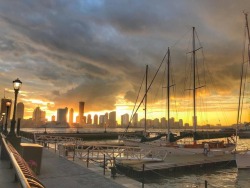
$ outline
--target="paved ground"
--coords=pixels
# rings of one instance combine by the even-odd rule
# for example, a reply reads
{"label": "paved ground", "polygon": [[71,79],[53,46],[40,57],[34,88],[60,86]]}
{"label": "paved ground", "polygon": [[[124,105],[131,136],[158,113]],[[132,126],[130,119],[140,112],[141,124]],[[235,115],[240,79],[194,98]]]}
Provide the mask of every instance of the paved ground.
{"label": "paved ground", "polygon": [[10,162],[8,161],[4,161],[0,160],[0,187],[3,188],[17,188],[19,184],[16,182],[14,182],[14,173],[13,169],[10,169]]}
{"label": "paved ground", "polygon": [[[141,183],[129,178],[125,176],[119,175],[115,178],[111,178],[110,171],[107,171],[105,177],[103,174],[103,169],[90,163],[88,168],[86,167],[86,163],[78,159],[71,161],[64,158],[60,156],[52,149],[43,148],[42,164],[41,165],[40,175],[38,175],[38,179],[44,184],[46,188],[109,188],[121,188],[125,187],[134,188],[138,188],[142,187]],[[10,168],[10,162],[5,160],[0,160],[0,188],[15,188],[20,187],[19,183],[14,181],[14,170]]]}
{"label": "paved ground", "polygon": [[115,182],[108,179],[103,176],[73,162],[59,156],[51,151],[48,151],[48,149],[43,149],[43,154],[41,172],[38,177],[43,184],[48,188],[79,188],[86,187],[90,188],[92,187],[105,188],[109,188],[111,187],[116,188],[120,188],[125,187]]}

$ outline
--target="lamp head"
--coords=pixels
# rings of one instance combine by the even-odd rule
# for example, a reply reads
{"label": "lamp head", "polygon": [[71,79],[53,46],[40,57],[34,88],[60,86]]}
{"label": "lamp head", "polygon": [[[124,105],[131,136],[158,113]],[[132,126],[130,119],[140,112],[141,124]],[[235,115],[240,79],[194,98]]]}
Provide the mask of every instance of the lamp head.
{"label": "lamp head", "polygon": [[6,106],[9,107],[10,107],[11,103],[12,102],[7,101],[9,102],[6,102]]}
{"label": "lamp head", "polygon": [[22,83],[19,79],[18,77],[17,79],[13,81],[13,84],[14,90],[19,90],[21,87]]}

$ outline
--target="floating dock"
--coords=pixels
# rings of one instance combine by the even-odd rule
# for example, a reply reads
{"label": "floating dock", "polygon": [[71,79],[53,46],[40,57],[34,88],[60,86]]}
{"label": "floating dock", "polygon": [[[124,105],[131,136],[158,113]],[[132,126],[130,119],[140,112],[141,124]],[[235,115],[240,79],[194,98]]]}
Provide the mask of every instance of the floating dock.
{"label": "floating dock", "polygon": [[131,177],[140,178],[145,175],[145,176],[150,175],[150,176],[156,174],[163,173],[166,175],[172,175],[176,172],[177,173],[181,172],[186,173],[184,172],[189,172],[200,170],[204,170],[214,168],[236,166],[235,159],[234,155],[230,153],[226,154],[219,151],[217,152],[211,153],[206,156],[204,154],[184,155],[168,155],[165,160],[160,162],[158,161],[148,161],[146,162],[142,160],[141,161],[137,160],[138,161],[128,160],[116,160],[116,166],[117,170],[122,172]]}

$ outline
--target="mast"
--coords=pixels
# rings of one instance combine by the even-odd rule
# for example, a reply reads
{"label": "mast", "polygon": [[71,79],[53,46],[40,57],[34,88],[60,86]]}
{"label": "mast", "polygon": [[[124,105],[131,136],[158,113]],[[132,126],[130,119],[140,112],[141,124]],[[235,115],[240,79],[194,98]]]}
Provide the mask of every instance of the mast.
{"label": "mast", "polygon": [[170,141],[170,51],[168,47],[168,54],[167,69],[168,69],[167,76],[167,101],[168,117],[168,123],[167,125],[168,141]]}
{"label": "mast", "polygon": [[[238,128],[239,124],[241,120],[240,121],[241,117],[241,112],[240,114],[242,106],[241,104],[242,98],[241,100],[242,96],[242,89],[244,69],[244,60],[242,63],[241,73],[240,88],[239,94],[238,109],[236,131],[236,142],[237,144],[237,140]],[[249,65],[250,61],[250,37],[249,30],[248,19],[248,15],[247,13],[243,13],[245,14],[246,27],[247,31],[248,43],[248,47],[247,45],[248,49],[247,48],[248,55],[248,63],[247,67]],[[243,89],[243,95],[244,93],[244,87]]]}
{"label": "mast", "polygon": [[196,79],[195,81],[196,77],[196,61],[195,56],[196,58],[195,53],[196,52],[195,45],[195,27],[193,27],[193,52],[192,50],[193,58],[193,120],[194,132],[196,132],[197,125],[196,110]]}
{"label": "mast", "polygon": [[146,129],[147,115],[147,91],[148,93],[147,83],[148,69],[148,65],[146,65],[146,76],[145,91],[145,110],[144,108],[145,112],[145,117],[144,130],[145,135],[146,133]]}

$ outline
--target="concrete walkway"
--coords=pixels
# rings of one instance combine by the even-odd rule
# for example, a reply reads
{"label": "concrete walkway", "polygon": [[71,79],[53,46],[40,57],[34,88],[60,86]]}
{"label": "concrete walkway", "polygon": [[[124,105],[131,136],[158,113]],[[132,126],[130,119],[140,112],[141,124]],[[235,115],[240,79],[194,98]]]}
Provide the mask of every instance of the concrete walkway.
{"label": "concrete walkway", "polygon": [[43,153],[41,171],[38,177],[40,181],[44,184],[46,188],[82,188],[86,187],[91,188],[91,187],[100,188],[120,188],[125,187],[92,171],[86,168],[64,158],[59,156],[51,151],[47,149],[43,148]]}
{"label": "concrete walkway", "polygon": [[[90,163],[88,168],[86,167],[86,163],[78,159],[74,161],[67,160],[66,158],[60,156],[52,149],[43,148],[42,164],[41,165],[40,175],[38,175],[38,179],[43,183],[46,188],[109,188],[122,188],[126,187],[133,188],[138,188],[142,187],[141,183],[129,178],[125,176],[119,175],[115,178],[111,178],[110,171],[107,171],[105,177],[103,174],[103,168],[94,165]],[[14,169],[10,169],[10,162],[6,160],[0,160],[0,188],[16,188],[20,187],[19,182],[14,182]],[[144,188],[148,187],[146,184]]]}
{"label": "concrete walkway", "polygon": [[14,176],[15,174],[13,169],[10,169],[10,162],[6,160],[6,161],[4,160],[0,160],[0,187],[3,188],[17,188],[19,185],[19,183],[14,181]]}

